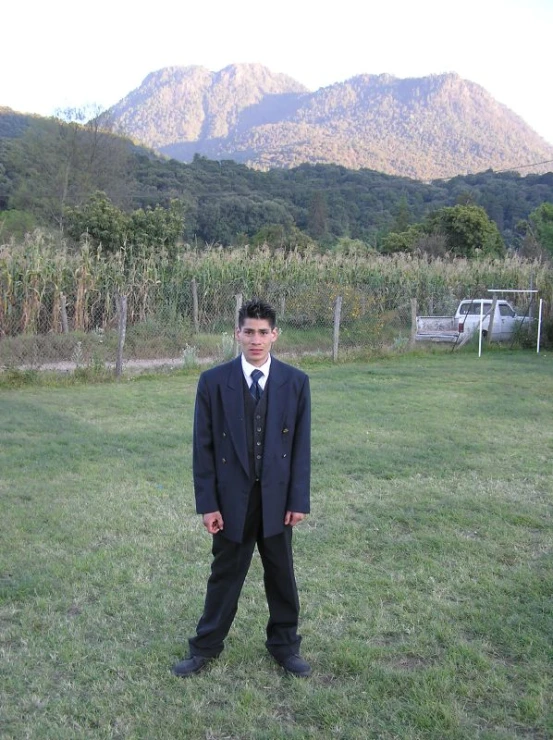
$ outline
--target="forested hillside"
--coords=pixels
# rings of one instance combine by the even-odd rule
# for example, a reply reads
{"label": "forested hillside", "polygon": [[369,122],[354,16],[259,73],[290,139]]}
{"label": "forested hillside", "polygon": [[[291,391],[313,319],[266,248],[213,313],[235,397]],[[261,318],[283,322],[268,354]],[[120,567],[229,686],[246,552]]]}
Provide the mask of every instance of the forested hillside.
{"label": "forested hillside", "polygon": [[10,138],[20,136],[28,126],[30,121],[30,116],[14,111],[12,109],[0,105],[0,140],[4,138]]}
{"label": "forested hillside", "polygon": [[418,221],[434,210],[460,202],[481,205],[496,223],[508,245],[516,244],[516,225],[544,201],[553,201],[553,173],[523,177],[514,172],[500,173],[488,172],[425,184],[412,179],[391,176],[369,170],[356,171],[334,165],[303,165],[291,170],[274,169],[266,173],[252,170],[230,161],[217,162],[198,157],[190,164],[152,162],[144,157],[138,157],[135,173],[143,194],[140,200],[143,206],[160,191],[168,197],[184,197],[187,204],[186,231],[189,240],[195,235],[208,242],[235,243],[238,235],[253,236],[264,226],[275,223],[287,229],[294,225],[318,241],[333,242],[342,237],[361,240],[378,247],[378,240],[388,232]]}
{"label": "forested hillside", "polygon": [[523,168],[524,172],[544,172],[542,162],[553,161],[553,146],[545,142],[520,117],[492,97],[485,89],[452,73],[403,80],[389,75],[360,75],[310,93],[300,83],[257,64],[233,64],[216,73],[199,66],[166,68],[150,74],[145,81],[101,118],[115,130],[180,161],[190,162],[197,153],[216,160],[230,159],[258,169],[293,168],[305,163],[337,164],[353,169],[365,168],[423,180],[451,177],[492,168],[496,170]]}
{"label": "forested hillside", "polygon": [[523,176],[513,172],[495,173],[491,171],[427,183],[365,169],[353,170],[337,165],[304,165],[291,169],[255,170],[228,160],[214,161],[198,156],[189,164],[163,158],[124,139],[102,131],[94,122],[86,126],[49,119],[13,117],[13,112],[0,113],[0,184],[1,240],[16,232],[15,224],[26,230],[33,224],[51,226],[64,231],[67,209],[84,205],[98,189],[116,206],[126,212],[167,207],[176,200],[184,215],[183,239],[190,243],[223,245],[266,242],[290,246],[305,244],[306,239],[314,240],[323,248],[333,247],[341,240],[359,240],[372,248],[380,249],[387,233],[404,231],[438,209],[459,203],[481,205],[498,227],[507,246],[518,246],[521,236],[516,225],[544,202],[553,202],[553,173]]}

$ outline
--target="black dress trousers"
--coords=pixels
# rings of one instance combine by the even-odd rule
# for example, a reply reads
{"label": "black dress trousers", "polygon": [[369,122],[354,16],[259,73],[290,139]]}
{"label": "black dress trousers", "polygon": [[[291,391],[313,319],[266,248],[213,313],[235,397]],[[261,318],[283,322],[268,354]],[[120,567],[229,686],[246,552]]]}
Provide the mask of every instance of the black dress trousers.
{"label": "black dress trousers", "polygon": [[292,527],[287,526],[282,534],[263,539],[262,524],[261,491],[260,484],[256,483],[251,491],[242,543],[230,542],[221,532],[213,536],[211,574],[208,581],[203,613],[197,626],[197,635],[189,640],[190,654],[214,658],[223,650],[224,642],[236,614],[238,601],[251,561],[256,543],[261,557],[264,572],[264,585],[269,611],[266,646],[270,653],[279,660],[299,651],[301,638],[297,633],[299,613],[299,602],[293,566],[292,543]]}

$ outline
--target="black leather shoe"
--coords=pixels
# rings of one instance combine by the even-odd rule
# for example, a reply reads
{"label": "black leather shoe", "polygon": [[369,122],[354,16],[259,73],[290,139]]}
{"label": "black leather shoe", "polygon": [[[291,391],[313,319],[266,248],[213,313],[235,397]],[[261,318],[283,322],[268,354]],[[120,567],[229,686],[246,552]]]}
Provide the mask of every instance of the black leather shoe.
{"label": "black leather shoe", "polygon": [[204,669],[212,658],[194,655],[175,664],[172,669],[173,674],[180,677],[187,677],[197,673]]}
{"label": "black leather shoe", "polygon": [[275,658],[279,664],[283,667],[286,672],[299,677],[308,677],[311,673],[311,667],[299,654],[291,654],[283,658]]}

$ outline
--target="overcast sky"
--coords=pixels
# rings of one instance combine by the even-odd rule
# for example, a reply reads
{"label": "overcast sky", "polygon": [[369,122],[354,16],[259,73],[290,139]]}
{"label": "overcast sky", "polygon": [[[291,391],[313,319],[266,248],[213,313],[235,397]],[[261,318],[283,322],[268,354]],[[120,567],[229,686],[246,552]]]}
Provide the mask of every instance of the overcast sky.
{"label": "overcast sky", "polygon": [[553,145],[552,50],[553,0],[464,0],[458,4],[439,0],[342,0],[323,4],[322,0],[214,0],[197,2],[158,0],[143,5],[125,0],[95,0],[89,4],[62,0],[30,0],[2,4],[2,37],[0,43],[0,104],[17,110],[48,115],[61,108],[97,105],[106,109],[137,87],[149,73],[167,66],[203,65],[214,72],[236,62],[259,62],[275,72],[284,72],[313,90],[363,73],[415,77],[452,71],[480,85],[519,115],[537,132]]}

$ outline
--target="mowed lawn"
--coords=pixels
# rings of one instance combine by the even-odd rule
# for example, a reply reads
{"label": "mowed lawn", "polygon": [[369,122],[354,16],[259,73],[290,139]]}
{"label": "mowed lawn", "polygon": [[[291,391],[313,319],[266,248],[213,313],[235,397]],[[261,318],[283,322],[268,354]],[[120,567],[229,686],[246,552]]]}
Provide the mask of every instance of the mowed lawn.
{"label": "mowed lawn", "polygon": [[354,364],[309,366],[313,405],[313,512],[296,530],[295,553],[302,608],[303,653],[314,666],[308,681],[284,676],[263,649],[266,612],[259,559],[255,558],[225,652],[206,672],[186,681],[172,677],[171,663],[183,656],[201,610],[210,559],[210,540],[194,512],[191,476],[191,426],[196,377],[186,373],[129,380],[116,384],[0,389],[0,650],[0,737],[5,738],[269,739],[364,738],[553,738],[553,355],[487,350],[480,360],[473,353],[414,355]]}

